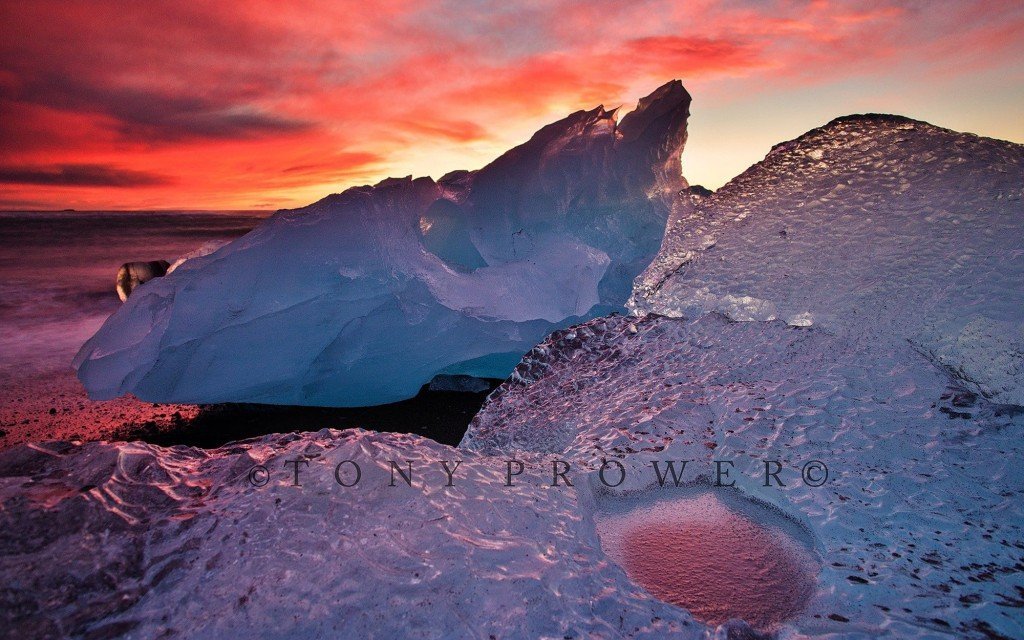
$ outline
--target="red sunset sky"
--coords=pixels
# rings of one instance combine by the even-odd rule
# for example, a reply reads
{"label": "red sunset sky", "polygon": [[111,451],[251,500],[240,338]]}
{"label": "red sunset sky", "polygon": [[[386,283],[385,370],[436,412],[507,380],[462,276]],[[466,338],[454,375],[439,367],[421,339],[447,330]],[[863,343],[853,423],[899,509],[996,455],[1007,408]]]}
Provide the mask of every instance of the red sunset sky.
{"label": "red sunset sky", "polygon": [[1024,2],[1012,1],[824,2],[714,0],[506,1],[386,0],[379,2],[253,0],[245,2],[90,0],[0,0],[0,209],[273,208],[299,206],[346,187],[406,174],[439,176],[455,168],[478,168],[543,125],[581,107],[626,105],[671,78],[681,78],[694,97],[684,172],[691,182],[717,187],[762,157],[772,145],[843,114],[868,111],[898,112],[957,129],[1024,143]]}

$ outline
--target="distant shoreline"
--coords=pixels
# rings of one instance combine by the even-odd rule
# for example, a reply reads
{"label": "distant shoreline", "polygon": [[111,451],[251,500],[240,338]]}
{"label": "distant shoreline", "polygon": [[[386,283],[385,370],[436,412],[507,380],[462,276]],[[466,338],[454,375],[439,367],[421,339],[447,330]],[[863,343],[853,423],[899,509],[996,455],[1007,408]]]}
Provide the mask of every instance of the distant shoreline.
{"label": "distant shoreline", "polygon": [[73,214],[121,214],[144,213],[169,214],[208,214],[221,215],[228,214],[263,215],[268,216],[279,210],[275,209],[151,209],[0,209],[0,214],[57,214],[62,213]]}

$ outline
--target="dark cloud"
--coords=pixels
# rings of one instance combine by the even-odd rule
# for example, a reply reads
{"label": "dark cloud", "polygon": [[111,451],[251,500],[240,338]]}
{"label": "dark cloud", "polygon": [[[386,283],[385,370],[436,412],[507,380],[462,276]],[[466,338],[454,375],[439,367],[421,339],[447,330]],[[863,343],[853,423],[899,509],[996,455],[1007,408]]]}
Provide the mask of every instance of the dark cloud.
{"label": "dark cloud", "polygon": [[7,184],[62,186],[116,187],[125,188],[152,186],[168,184],[172,181],[165,176],[153,173],[118,168],[110,165],[88,164],[64,164],[49,166],[0,166],[0,183]]}
{"label": "dark cloud", "polygon": [[135,88],[112,87],[104,84],[79,82],[54,73],[25,83],[18,96],[19,101],[77,113],[88,113],[105,117],[110,127],[128,140],[151,143],[210,138],[215,139],[249,139],[265,135],[304,131],[314,127],[311,122],[276,115],[227,96],[203,97]]}
{"label": "dark cloud", "polygon": [[192,138],[241,139],[257,137],[261,135],[302,131],[312,127],[311,123],[279,116],[242,104],[218,104],[200,98],[173,96],[135,90],[105,91],[92,96],[81,108],[94,110],[114,118],[118,132],[129,138],[150,141],[174,141]]}
{"label": "dark cloud", "polygon": [[[109,144],[157,144],[184,141],[258,139],[312,128],[310,114],[287,114],[277,106],[293,94],[289,79],[295,77],[292,55],[301,57],[304,50],[294,42],[292,31],[260,17],[260,8],[254,6],[242,11],[225,5],[154,0],[141,3],[119,0],[40,0],[30,3],[0,3],[0,112],[32,113],[40,123],[76,119],[65,136],[73,135],[75,126],[86,123]],[[26,150],[49,147],[48,140],[25,140],[18,130],[26,123],[0,118],[0,140],[19,140]]]}
{"label": "dark cloud", "polygon": [[193,138],[224,139],[249,139],[265,135],[307,131],[315,126],[311,122],[288,118],[246,107],[229,107],[218,109],[206,109],[202,108],[174,110],[169,109],[137,111],[119,111],[115,114],[118,119],[116,129],[127,138],[142,141],[179,141]]}

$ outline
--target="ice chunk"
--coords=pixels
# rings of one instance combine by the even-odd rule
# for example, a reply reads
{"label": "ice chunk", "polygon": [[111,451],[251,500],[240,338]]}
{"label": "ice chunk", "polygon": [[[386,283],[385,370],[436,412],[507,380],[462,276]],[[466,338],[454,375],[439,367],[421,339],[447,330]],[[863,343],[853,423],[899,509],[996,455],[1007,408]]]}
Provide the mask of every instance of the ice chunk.
{"label": "ice chunk", "polygon": [[[961,637],[1022,637],[1021,620],[986,607],[965,607],[962,603],[999,603],[1008,589],[1018,587],[1019,550],[1004,542],[1024,537],[1020,500],[1023,412],[1005,410],[954,386],[945,370],[933,366],[905,341],[886,351],[865,351],[855,336],[837,335],[819,327],[795,328],[781,322],[734,322],[714,312],[692,321],[658,316],[601,318],[555,333],[529,353],[510,378],[491,394],[459,448],[507,456],[539,451],[571,463],[579,474],[608,462],[608,483],[619,482],[618,463],[624,466],[624,483],[612,489],[597,483],[599,515],[621,501],[637,511],[624,523],[633,529],[653,520],[667,523],[679,536],[662,529],[653,535],[681,553],[642,554],[641,562],[658,563],[662,578],[651,592],[703,611],[733,567],[705,571],[709,584],[702,590],[698,579],[684,580],[694,567],[714,564],[714,556],[679,522],[687,508],[681,497],[708,493],[740,505],[763,505],[803,530],[822,562],[820,575],[800,606],[784,623],[778,637],[873,636],[882,628],[899,638],[930,638],[949,633]],[[608,553],[644,584],[651,576],[618,546],[616,526],[604,526]],[[753,606],[743,613],[742,592],[725,607],[755,623],[764,613]],[[777,461],[780,485],[764,486],[766,461]],[[716,460],[722,461],[734,488],[716,487]],[[743,507],[751,520],[765,527],[780,519]],[[760,559],[751,581],[779,577]],[[676,461],[681,486],[668,476],[667,461]],[[657,462],[666,481],[660,485],[652,463]],[[704,508],[704,522],[716,520],[713,512]],[[762,596],[772,598],[770,579]],[[793,580],[794,591],[806,583]],[[1003,574],[1010,583],[990,577]]]}
{"label": "ice chunk", "polygon": [[786,321],[789,326],[800,327],[807,327],[813,325],[813,315],[807,312],[796,314],[789,317]]}
{"label": "ice chunk", "polygon": [[188,260],[208,255],[214,252],[229,243],[229,241],[223,240],[211,240],[203,244],[198,248],[180,257],[173,262],[167,270],[167,273],[171,273],[178,268]]}
{"label": "ice chunk", "polygon": [[996,402],[1024,406],[1024,325],[1016,322],[998,321],[979,314],[965,317],[946,318],[946,325],[930,325],[912,341],[937,362],[949,368],[952,373],[961,379],[973,384],[982,394]]}
{"label": "ice chunk", "polygon": [[[682,490],[708,489],[769,505],[807,527],[824,562],[817,586],[802,612],[785,622],[780,637],[889,634],[903,638],[1022,636],[1019,619],[963,604],[1000,602],[1006,588],[990,576],[1015,574],[1020,557],[1004,542],[1024,536],[1019,497],[1012,489],[1024,482],[1020,464],[1024,414],[993,403],[1020,403],[1024,308],[1024,219],[1020,199],[1024,176],[1024,147],[887,116],[845,117],[773,150],[766,159],[711,195],[681,194],[674,204],[661,252],[636,283],[630,305],[637,316],[601,318],[555,333],[525,356],[509,380],[491,394],[461,443],[463,448],[489,453],[548,452],[591,470],[611,459],[624,466],[627,482],[606,492],[635,502],[643,515],[668,497],[651,472],[652,461],[689,461]],[[717,459],[728,463],[735,489],[714,488]],[[766,461],[778,461],[782,484],[765,486]]]}
{"label": "ice chunk", "polygon": [[624,307],[634,279],[657,252],[673,195],[685,186],[679,167],[690,98],[678,80],[662,86],[617,124],[614,112],[600,108],[577,112],[543,129],[478,172],[456,172],[439,179],[388,179],[372,187],[356,187],[299,210],[279,212],[251,233],[208,255],[194,258],[131,298],[83,347],[74,362],[79,376],[92,398],[108,398],[129,392],[150,401],[209,402],[231,401],[345,406],[379,404],[409,397],[438,373],[504,378],[526,350],[554,328]]}
{"label": "ice chunk", "polygon": [[[403,638],[413,632],[434,638],[493,637],[528,639],[574,637],[705,638],[707,630],[684,611],[655,600],[604,557],[585,496],[570,487],[552,490],[547,481],[546,460],[525,455],[527,470],[512,489],[504,487],[504,460],[461,451],[416,436],[325,430],[318,433],[273,435],[208,451],[184,447],[163,448],[142,443],[108,443],[24,445],[0,453],[0,628],[15,637],[179,637],[221,639],[276,638]],[[397,474],[391,487],[391,460],[410,473],[411,487]]]}
{"label": "ice chunk", "polygon": [[765,159],[709,196],[677,198],[660,253],[637,282],[630,306],[636,312],[692,317],[717,310],[737,319],[787,318],[791,324],[812,324],[859,339],[865,350],[888,350],[909,340],[983,394],[1001,402],[1020,404],[1023,398],[1019,340],[1024,324],[1024,146],[952,131],[902,117],[870,115],[840,118],[797,139],[776,146]]}
{"label": "ice chunk", "polygon": [[750,296],[736,296],[728,294],[716,300],[715,310],[735,321],[768,321],[776,319],[776,312],[774,304],[769,301],[757,299]]}

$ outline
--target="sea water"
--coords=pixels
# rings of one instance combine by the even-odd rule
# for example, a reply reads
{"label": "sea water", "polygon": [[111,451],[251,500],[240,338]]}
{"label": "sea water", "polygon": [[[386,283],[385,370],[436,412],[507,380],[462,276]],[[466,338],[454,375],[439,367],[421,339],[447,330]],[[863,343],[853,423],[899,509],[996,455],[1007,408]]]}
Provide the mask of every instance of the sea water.
{"label": "sea water", "polygon": [[[0,405],[0,427],[8,436],[0,439],[0,447],[12,444],[19,430],[45,420],[34,414],[63,410],[70,400],[74,407],[87,401],[71,367],[71,360],[79,348],[121,304],[115,290],[115,277],[121,264],[131,261],[166,260],[170,262],[211,240],[228,240],[246,233],[267,216],[268,212],[239,211],[221,212],[172,211],[66,212],[0,212]],[[43,396],[55,396],[51,401]]]}

